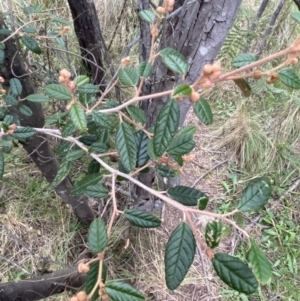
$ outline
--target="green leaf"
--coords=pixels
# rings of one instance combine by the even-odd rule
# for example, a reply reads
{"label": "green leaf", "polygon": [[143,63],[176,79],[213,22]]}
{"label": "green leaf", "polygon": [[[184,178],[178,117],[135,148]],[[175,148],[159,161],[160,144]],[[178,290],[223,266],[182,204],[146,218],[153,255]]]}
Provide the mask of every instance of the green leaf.
{"label": "green leaf", "polygon": [[[0,65],[2,65],[4,63],[5,53],[3,49],[0,49]],[[1,45],[1,41],[0,43]]]}
{"label": "green leaf", "polygon": [[201,210],[205,210],[207,206],[209,200],[207,196],[206,198],[205,196],[201,198],[200,197],[198,204],[198,209]]}
{"label": "green leaf", "polygon": [[177,86],[175,88],[172,95],[172,98],[177,98],[186,97],[190,95],[192,91],[191,87],[189,85],[182,83],[184,84],[180,84]]}
{"label": "green leaf", "polygon": [[291,15],[292,18],[299,23],[300,23],[300,13],[298,12],[292,12]]}
{"label": "green leaf", "polygon": [[[7,124],[8,125],[12,124],[13,122],[14,116],[10,115],[6,115],[3,120],[3,122]],[[10,128],[6,129],[7,130]]]}
{"label": "green leaf", "polygon": [[70,25],[70,22],[64,19],[57,16],[51,16],[51,18],[53,22],[57,22],[65,25]]}
{"label": "green leaf", "polygon": [[158,157],[154,154],[153,139],[149,139],[148,142],[147,148],[147,152],[150,158],[154,160],[156,160]]}
{"label": "green leaf", "polygon": [[149,156],[147,151],[149,138],[148,137],[144,132],[140,130],[134,134],[136,145],[137,152],[137,156],[136,167],[140,167],[145,165],[148,161],[149,160]]}
{"label": "green leaf", "polygon": [[19,79],[15,78],[11,78],[9,82],[11,91],[14,95],[15,96],[20,96],[22,92],[22,85]]}
{"label": "green leaf", "polygon": [[278,74],[279,79],[287,86],[294,89],[300,89],[300,78],[292,68],[286,68],[279,71]]}
{"label": "green leaf", "polygon": [[125,209],[124,214],[125,218],[129,220],[132,225],[143,228],[155,228],[160,226],[162,221],[155,216],[144,211],[137,210],[133,209]]}
{"label": "green leaf", "polygon": [[109,149],[109,145],[105,143],[100,142],[96,141],[98,142],[94,142],[91,146],[92,151],[96,153],[106,153]]}
{"label": "green leaf", "polygon": [[33,94],[29,95],[25,98],[29,101],[37,103],[41,103],[48,102],[50,99],[46,96],[42,94]]}
{"label": "green leaf", "polygon": [[79,139],[79,141],[83,143],[88,146],[91,146],[93,143],[97,141],[97,137],[94,135],[88,135],[86,136],[81,136]]}
{"label": "green leaf", "polygon": [[232,288],[238,291],[247,295],[254,293],[258,287],[258,283],[255,277],[252,272],[246,264],[236,257],[231,256],[227,254],[221,253],[217,253],[212,260],[213,265],[215,270],[217,274],[221,279],[223,281]]}
{"label": "green leaf", "polygon": [[100,163],[98,162],[94,159],[92,160],[91,160],[88,166],[88,174],[98,173],[100,171],[100,167],[101,167]]}
{"label": "green leaf", "polygon": [[24,7],[23,10],[25,14],[31,14],[38,13],[42,11],[44,9],[45,5],[42,3],[43,4],[39,4],[37,5]]}
{"label": "green leaf", "polygon": [[106,114],[94,111],[92,112],[92,116],[95,122],[101,126],[108,129],[113,129],[114,127],[114,125],[110,116]]}
{"label": "green leaf", "polygon": [[90,226],[88,233],[88,245],[92,252],[95,254],[101,253],[106,247],[108,243],[108,239],[106,227],[104,223],[100,218],[96,218],[92,223]]}
{"label": "green leaf", "polygon": [[10,95],[3,95],[3,97],[2,95],[3,99],[7,105],[17,106],[19,104],[18,100],[14,97]]}
{"label": "green leaf", "polygon": [[77,129],[84,131],[87,127],[87,122],[85,113],[83,109],[79,104],[75,103],[71,105],[70,112],[70,117]]}
{"label": "green leaf", "polygon": [[29,33],[36,33],[37,31],[35,27],[29,26],[24,27],[22,28],[22,32]]}
{"label": "green leaf", "polygon": [[194,259],[196,247],[195,239],[192,231],[187,223],[183,222],[182,221],[172,233],[167,244],[165,252],[165,275],[167,287],[171,290],[175,290],[181,283],[185,277]]}
{"label": "green leaf", "polygon": [[167,165],[158,165],[156,166],[160,176],[166,178],[173,178],[178,176],[179,174],[179,172],[178,171],[173,169]]}
{"label": "green leaf", "polygon": [[239,88],[245,97],[249,97],[251,94],[251,87],[248,82],[247,80],[240,78],[242,79],[235,79],[233,80],[235,83]]}
{"label": "green leaf", "polygon": [[0,49],[3,50],[5,49],[5,44],[2,42],[0,42]]}
{"label": "green leaf", "polygon": [[75,184],[71,191],[71,195],[77,195],[84,194],[89,186],[95,185],[99,183],[102,179],[103,178],[102,174],[98,173],[99,174],[93,173],[95,174],[90,174],[86,176]]}
{"label": "green leaf", "polygon": [[76,87],[81,87],[87,84],[87,82],[88,84],[90,80],[88,76],[84,75],[80,75],[75,77],[74,81],[76,85]]}
{"label": "green leaf", "polygon": [[4,35],[8,35],[11,34],[12,31],[6,28],[2,28],[1,30],[0,28],[0,34]]}
{"label": "green leaf", "polygon": [[236,58],[233,59],[231,63],[233,67],[239,68],[245,66],[254,62],[257,60],[255,56],[255,55],[245,53],[241,53],[243,54],[239,54]]}
{"label": "green leaf", "polygon": [[27,48],[33,52],[37,54],[41,54],[42,52],[42,51],[38,44],[33,38],[29,36],[23,35],[21,38],[22,41]]}
{"label": "green leaf", "polygon": [[143,110],[138,107],[132,105],[127,107],[127,110],[131,118],[143,124],[146,123],[146,118]]}
{"label": "green leaf", "polygon": [[141,301],[145,300],[145,298],[142,293],[135,288],[130,285],[129,284],[117,281],[110,281],[106,283],[105,287],[105,291],[110,298],[114,301]]}
{"label": "green leaf", "polygon": [[85,192],[86,195],[93,198],[103,198],[107,196],[109,192],[108,191],[105,187],[98,185],[90,185],[92,186],[88,186]]}
{"label": "green leaf", "polygon": [[153,144],[154,154],[158,157],[162,156],[167,149],[175,134],[178,127],[180,113],[179,110],[179,106],[177,100],[169,99],[164,105],[160,111],[159,115],[158,115],[154,130]]}
{"label": "green leaf", "polygon": [[210,222],[206,225],[205,238],[207,246],[213,249],[219,245],[222,232],[222,224],[218,221],[213,221],[211,222]]}
{"label": "green leaf", "polygon": [[68,175],[70,171],[72,166],[72,162],[71,161],[63,160],[60,165],[58,170],[56,176],[51,184],[51,188],[54,188],[64,180]]}
{"label": "green leaf", "polygon": [[262,177],[260,178],[259,178],[249,185],[246,188],[243,192],[242,197],[239,203],[238,204],[237,209],[243,212],[249,212],[247,211],[257,210],[263,207],[268,201],[271,195],[272,190],[270,180],[266,177]]}
{"label": "green leaf", "polygon": [[4,179],[3,178],[4,170],[4,157],[3,152],[0,152],[0,180]]}
{"label": "green leaf", "polygon": [[139,77],[138,73],[137,72],[134,68],[126,67],[122,69],[121,69],[118,74],[118,77],[121,83],[122,84],[126,86],[134,86],[138,83]]}
{"label": "green leaf", "polygon": [[156,16],[152,11],[148,10],[141,10],[139,13],[140,18],[145,21],[151,23],[155,22]]}
{"label": "green leaf", "polygon": [[160,54],[164,63],[167,67],[173,71],[177,72],[180,74],[184,75],[187,73],[188,69],[188,65],[184,57],[184,56],[174,49],[170,48],[164,48],[164,49],[160,51]]}
{"label": "green leaf", "polygon": [[73,120],[68,120],[66,124],[63,127],[61,131],[61,133],[62,137],[66,137],[71,136],[76,132],[76,128],[73,122],[71,121]]}
{"label": "green leaf", "polygon": [[200,100],[193,104],[193,108],[195,113],[200,120],[201,121],[206,125],[208,125],[212,124],[213,120],[213,117],[212,112],[210,106],[206,100],[202,98]]}
{"label": "green leaf", "polygon": [[84,157],[85,151],[80,149],[78,150],[73,150],[68,152],[65,158],[68,161],[74,161],[82,157],[83,155]]}
{"label": "green leaf", "polygon": [[52,98],[59,100],[71,100],[72,98],[72,96],[70,92],[65,86],[58,84],[50,84],[45,87],[45,92]]}
{"label": "green leaf", "polygon": [[[95,261],[97,262],[93,262],[90,264],[90,268],[87,274],[85,282],[85,287],[84,289],[87,294],[90,294],[98,281],[99,265],[99,261]],[[98,300],[99,298],[98,291],[100,290],[98,289],[97,288],[92,298],[92,301],[94,300]],[[106,275],[102,273],[102,280],[104,275],[105,277]]]}
{"label": "green leaf", "polygon": [[137,153],[135,138],[129,125],[123,122],[119,125],[116,135],[116,148],[119,154],[122,164],[127,172],[128,172],[132,171],[135,167],[136,163]]}
{"label": "green leaf", "polygon": [[79,87],[78,86],[78,90],[80,93],[91,94],[95,94],[100,92],[100,91],[99,87],[90,83],[86,83],[88,84],[83,85]]}
{"label": "green leaf", "polygon": [[168,195],[172,198],[180,203],[185,205],[188,206],[196,206],[198,203],[198,201],[204,198],[207,199],[208,197],[204,193],[197,189],[186,186],[182,186],[178,186],[172,187],[167,190]]}
{"label": "green leaf", "polygon": [[68,114],[68,112],[63,112],[61,113],[56,113],[53,115],[47,118],[45,122],[45,125],[50,125],[55,123],[59,123],[64,120],[64,119]]}
{"label": "green leaf", "polygon": [[254,273],[260,283],[261,282],[262,284],[266,284],[270,282],[271,277],[272,273],[272,269],[271,265],[269,261],[265,255],[259,248],[255,242],[252,238],[250,238],[251,246],[246,256],[247,256],[247,260],[252,268]]}
{"label": "green leaf", "polygon": [[26,139],[31,137],[36,134],[36,132],[33,128],[27,127],[19,127],[13,132],[12,137],[14,138],[21,141],[25,141]]}
{"label": "green leaf", "polygon": [[168,154],[172,155],[173,156],[178,156],[186,154],[190,152],[195,146],[195,142],[192,137],[193,136],[183,133],[185,134],[180,134],[173,139],[171,143],[167,149]]}
{"label": "green leaf", "polygon": [[152,72],[152,66],[149,62],[145,61],[144,61],[140,63],[138,67],[139,76],[145,78],[150,76]]}
{"label": "green leaf", "polygon": [[27,106],[23,104],[19,104],[18,107],[19,110],[23,115],[28,116],[32,116],[32,114],[33,114],[31,109]]}

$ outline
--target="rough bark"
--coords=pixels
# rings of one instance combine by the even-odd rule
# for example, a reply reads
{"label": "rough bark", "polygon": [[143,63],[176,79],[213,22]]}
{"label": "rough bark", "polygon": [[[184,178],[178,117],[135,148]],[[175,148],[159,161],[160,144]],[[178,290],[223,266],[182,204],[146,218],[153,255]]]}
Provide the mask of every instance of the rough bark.
{"label": "rough bark", "polygon": [[[202,68],[205,64],[213,62],[219,51],[236,17],[237,12],[242,0],[228,0],[212,1],[200,0],[196,1],[184,0],[177,0],[175,4],[174,10],[167,19],[165,34],[161,41],[165,47],[170,47],[175,49],[185,56],[190,66],[186,79],[187,83],[193,83],[200,75]],[[169,90],[174,87],[179,80],[178,76],[166,68],[159,57],[155,63],[153,68],[154,72],[151,77],[151,81],[146,81],[143,91],[143,95]],[[164,97],[153,101],[143,102],[142,107],[146,114],[147,118],[147,128],[154,127],[158,115],[167,98]],[[142,51],[141,60],[148,59],[147,49],[150,38],[149,30],[145,22],[141,21],[141,46]],[[182,127],[190,106],[189,98],[180,103],[180,119],[179,126]],[[140,0],[139,9],[147,9],[149,5],[149,0]],[[167,186],[179,184],[180,178],[169,180]],[[152,182],[147,178],[147,174],[142,174],[140,181]],[[160,185],[162,189],[166,188],[162,179],[159,179]],[[152,177],[151,172],[148,177]],[[140,193],[144,196],[144,192]]]}
{"label": "rough bark", "polygon": [[[4,64],[0,65],[0,74],[5,80],[3,85],[7,90],[9,86],[9,80],[12,78],[19,78],[23,88],[21,96],[22,100],[28,95],[36,93],[34,84],[28,73],[24,59],[17,50],[15,43],[13,39],[9,39],[5,44],[6,47]],[[32,137],[22,144],[24,148],[45,177],[48,182],[52,182],[57,172],[59,165],[57,160],[51,149],[46,137],[41,135]],[[83,199],[69,196],[72,185],[70,178],[68,177],[55,188],[56,192],[66,203],[70,204],[79,220],[84,224],[90,224],[94,217],[94,215],[91,209]],[[44,115],[42,107],[39,103],[35,103],[27,101],[23,101],[22,103],[29,107],[33,112],[32,116],[26,116],[22,114],[14,107],[10,107],[9,110],[18,116],[22,126],[37,127],[44,127]],[[0,28],[5,28],[4,20],[0,18]],[[0,35],[0,40],[4,39],[5,35]]]}
{"label": "rough bark", "polygon": [[94,62],[96,64],[90,64],[87,60],[82,62],[90,73],[93,83],[98,84],[102,83],[101,88],[104,89],[103,81],[104,77],[104,72],[102,60],[102,55],[106,48],[104,42],[99,23],[95,6],[93,1],[81,0],[68,0],[69,5],[73,18],[74,28],[79,44],[81,48],[81,52],[82,56]]}
{"label": "rough bark", "polygon": [[19,281],[14,281],[0,284],[0,301],[31,301],[40,300],[48,297],[53,295],[61,293],[67,289],[73,288],[74,289],[78,288],[82,286],[85,280],[85,275],[78,274],[76,267],[71,267],[66,269],[59,271],[54,272],[50,274],[46,274],[36,277],[25,280]]}

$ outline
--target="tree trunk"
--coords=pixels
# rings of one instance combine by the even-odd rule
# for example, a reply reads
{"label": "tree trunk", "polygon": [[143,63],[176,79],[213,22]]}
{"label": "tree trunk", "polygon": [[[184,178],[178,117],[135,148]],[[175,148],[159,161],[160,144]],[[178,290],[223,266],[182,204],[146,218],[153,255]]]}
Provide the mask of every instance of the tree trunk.
{"label": "tree trunk", "polygon": [[[0,74],[5,80],[3,85],[7,90],[9,86],[9,80],[13,78],[18,78],[23,86],[21,97],[23,99],[28,95],[36,93],[34,84],[30,77],[23,58],[22,58],[17,49],[13,39],[9,39],[5,44],[5,58],[4,62],[0,67]],[[59,165],[57,160],[51,149],[46,137],[39,135],[40,136],[35,135],[22,144],[24,148],[40,170],[48,182],[52,182],[56,175]],[[55,190],[60,197],[67,203],[71,205],[80,222],[89,225],[95,217],[91,209],[86,202],[86,201],[81,198],[73,197],[70,196],[70,192],[72,185],[70,178],[68,177],[58,185]],[[32,116],[25,116],[18,111],[16,107],[11,106],[9,110],[19,117],[20,122],[22,126],[37,127],[44,127],[44,116],[41,104],[30,102],[25,100],[21,102],[29,107],[33,112]],[[0,19],[0,28],[6,28],[5,24],[3,19]],[[0,40],[4,39],[5,35],[0,35]]]}
{"label": "tree trunk", "polygon": [[[205,64],[213,62],[219,51],[236,17],[237,12],[242,0],[227,0],[211,1],[199,0],[189,4],[192,1],[184,0],[177,0],[173,11],[166,21],[165,35],[161,40],[161,45],[164,44],[162,48],[169,47],[177,50],[186,58],[189,65],[189,70],[185,80],[189,83],[193,83],[200,76],[202,68]],[[172,89],[180,78],[170,70],[165,67],[160,57],[158,57],[153,67],[153,73],[150,81],[146,81],[143,90],[143,95],[146,95]],[[150,128],[154,126],[158,115],[167,98],[157,98],[151,102],[143,102],[141,106],[147,117],[147,127]],[[145,22],[141,20],[141,44],[140,48],[143,50],[140,59],[144,60],[148,59],[149,54],[147,51],[149,42],[151,38],[149,28]],[[182,127],[187,113],[190,107],[190,102],[187,97],[180,105],[180,119],[179,126]],[[170,179],[166,186],[161,178],[159,181],[160,188],[164,190],[169,186],[179,184],[181,178]],[[138,10],[149,8],[149,0],[140,0]],[[151,183],[151,179],[147,177],[152,177],[152,173],[140,175],[140,179],[144,182]],[[140,193],[144,196],[145,192]]]}
{"label": "tree trunk", "polygon": [[73,288],[74,289],[78,288],[82,286],[85,280],[85,275],[78,274],[77,267],[73,267],[62,270],[54,272],[50,274],[46,274],[36,277],[25,280],[19,281],[14,281],[0,284],[0,301],[31,301],[40,300],[48,297],[53,295],[61,293],[67,289]]}
{"label": "tree trunk", "polygon": [[95,84],[101,84],[101,90],[104,90],[104,85],[103,81],[104,77],[104,72],[102,60],[102,54],[106,49],[100,27],[95,6],[93,1],[81,0],[68,0],[69,6],[72,14],[74,25],[75,32],[80,46],[82,56],[86,58],[95,63],[96,64],[90,64],[92,63],[83,60],[83,63],[92,77],[92,82]]}

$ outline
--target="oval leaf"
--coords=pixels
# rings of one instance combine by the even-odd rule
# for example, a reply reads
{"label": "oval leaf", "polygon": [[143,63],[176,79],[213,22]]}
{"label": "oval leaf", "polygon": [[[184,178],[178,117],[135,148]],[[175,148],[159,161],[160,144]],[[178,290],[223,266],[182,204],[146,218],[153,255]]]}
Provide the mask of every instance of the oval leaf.
{"label": "oval leaf", "polygon": [[213,120],[213,117],[212,112],[210,106],[206,100],[202,98],[200,100],[193,104],[193,108],[195,113],[200,120],[201,121],[206,125],[208,125],[212,124]]}
{"label": "oval leaf", "polygon": [[148,10],[141,10],[139,13],[140,18],[145,21],[151,23],[153,23],[154,22],[156,17],[155,15],[152,11]]}
{"label": "oval leaf", "polygon": [[109,129],[113,129],[114,126],[112,120],[109,115],[107,115],[103,113],[93,111],[92,114],[93,119],[96,123],[105,128]]}
{"label": "oval leaf", "polygon": [[105,144],[107,143],[98,142],[94,142],[91,146],[91,150],[96,153],[106,153],[109,149],[109,145]]}
{"label": "oval leaf", "polygon": [[232,61],[232,66],[238,68],[239,68],[252,63],[256,61],[257,60],[255,56],[251,54],[243,53],[241,54],[240,54],[235,58]]}
{"label": "oval leaf", "polygon": [[25,98],[29,101],[39,103],[48,102],[49,100],[50,99],[46,96],[42,94],[33,94],[29,95]]}
{"label": "oval leaf", "polygon": [[12,137],[14,138],[21,141],[25,141],[26,139],[31,137],[36,134],[36,132],[33,128],[27,127],[19,127],[13,132]]}
{"label": "oval leaf", "polygon": [[66,156],[65,159],[69,161],[74,161],[82,157],[85,153],[85,151],[80,149],[81,150],[77,150],[69,151]]}
{"label": "oval leaf", "polygon": [[258,287],[258,283],[255,277],[250,269],[246,264],[236,257],[234,257],[224,253],[217,253],[212,260],[213,265],[215,270],[217,274],[221,279],[223,281],[232,288],[238,291],[247,295],[254,293]]}
{"label": "oval leaf", "polygon": [[299,23],[300,23],[300,13],[298,12],[292,12],[291,15],[291,17]]}
{"label": "oval leaf", "polygon": [[256,180],[248,186],[246,188],[243,192],[242,197],[237,207],[239,211],[246,212],[253,210],[257,210],[264,206],[268,201],[271,195],[272,190],[270,181],[267,177],[263,177]]}
{"label": "oval leaf", "polygon": [[160,54],[164,63],[167,67],[173,71],[177,72],[180,74],[184,75],[187,73],[188,69],[188,65],[184,57],[184,56],[174,49],[170,48],[166,48],[162,50],[161,49]]}
{"label": "oval leaf", "polygon": [[159,158],[165,152],[173,138],[175,134],[178,127],[180,113],[179,108],[178,102],[170,98],[164,105],[161,110],[157,118],[154,130],[153,145],[154,154]]}
{"label": "oval leaf", "polygon": [[88,186],[84,193],[90,197],[95,198],[103,198],[107,196],[108,195],[108,191],[105,187],[98,185],[90,185],[92,186]]}
{"label": "oval leaf", "polygon": [[137,156],[136,167],[140,167],[146,164],[150,158],[147,151],[149,138],[148,137],[143,131],[139,131],[134,134],[134,135],[136,143],[137,152]]}
{"label": "oval leaf", "polygon": [[173,139],[171,143],[167,149],[168,154],[175,156],[183,155],[189,153],[195,146],[195,142],[193,139],[192,135],[187,134],[183,133],[184,134],[180,134]]}
{"label": "oval leaf", "polygon": [[127,172],[128,172],[132,171],[135,167],[136,163],[137,153],[135,138],[129,125],[123,122],[120,124],[116,134],[116,148],[118,152],[123,166]]}
{"label": "oval leaf", "polygon": [[78,182],[75,185],[72,189],[71,191],[71,195],[77,195],[85,193],[88,187],[94,185],[98,184],[102,179],[103,178],[102,174],[97,173],[99,174],[93,173],[95,174],[90,174],[86,176]]}
{"label": "oval leaf", "polygon": [[104,223],[101,219],[97,218],[91,223],[88,233],[88,245],[92,252],[96,254],[102,252],[106,247],[108,243],[108,239],[106,227]]}
{"label": "oval leaf", "polygon": [[167,244],[165,252],[165,275],[167,287],[171,290],[175,290],[181,283],[185,277],[194,259],[196,247],[196,244],[194,236],[188,224],[182,221],[172,233]]}
{"label": "oval leaf", "polygon": [[152,228],[159,227],[161,224],[161,220],[159,219],[155,216],[148,213],[147,212],[133,209],[129,210],[130,209],[126,209],[124,212],[124,214],[125,218],[129,220],[132,225],[143,228]]}
{"label": "oval leaf", "polygon": [[95,94],[100,92],[100,91],[99,87],[94,85],[90,83],[87,83],[87,84],[79,86],[78,89],[78,90],[80,93],[91,94]]}
{"label": "oval leaf", "polygon": [[186,186],[176,186],[168,189],[167,192],[171,198],[172,198],[180,203],[185,205],[188,206],[195,206],[197,205],[199,200],[203,198],[208,199],[208,197],[204,193],[199,190]]}
{"label": "oval leaf", "polygon": [[117,281],[110,281],[106,283],[105,287],[105,291],[110,298],[114,301],[141,301],[145,300],[145,298],[142,293],[130,285],[129,284]]}
{"label": "oval leaf", "polygon": [[11,78],[9,82],[11,91],[15,96],[20,96],[22,92],[22,85],[19,79],[15,78]]}
{"label": "oval leaf", "polygon": [[138,67],[138,70],[140,77],[144,77],[145,78],[150,76],[152,72],[152,66],[149,62],[145,61],[143,62],[141,62]]}
{"label": "oval leaf", "polygon": [[146,118],[143,110],[138,107],[132,105],[127,107],[127,110],[131,118],[143,124],[146,123]]}
{"label": "oval leaf", "polygon": [[77,128],[78,129],[83,131],[84,130],[87,128],[87,122],[85,113],[83,109],[79,104],[75,103],[71,105],[70,112],[70,116],[72,121]]}
{"label": "oval leaf", "polygon": [[67,88],[62,85],[58,84],[50,84],[45,87],[45,92],[52,98],[59,100],[71,100],[72,96],[70,92]]}
{"label": "oval leaf", "polygon": [[65,179],[68,175],[72,166],[72,162],[71,161],[63,160],[60,165],[56,175],[52,183],[51,184],[51,188],[54,188]]}
{"label": "oval leaf", "polygon": [[272,271],[271,265],[269,261],[265,255],[259,248],[253,239],[250,238],[251,246],[247,254],[247,259],[249,263],[253,270],[253,271],[259,282],[263,283],[261,284],[266,284],[270,282]]}
{"label": "oval leaf", "polygon": [[32,114],[33,114],[31,109],[27,106],[23,104],[19,104],[18,107],[19,110],[21,114],[25,115],[26,116],[32,116]]}
{"label": "oval leaf", "polygon": [[76,87],[80,87],[86,85],[88,83],[89,83],[90,80],[88,76],[84,75],[78,75],[80,76],[76,76],[74,80],[74,81],[76,85]]}
{"label": "oval leaf", "polygon": [[121,69],[118,74],[119,79],[122,84],[126,86],[134,86],[138,83],[139,77],[139,76],[135,69],[134,68],[126,67],[122,69]]}
{"label": "oval leaf", "polygon": [[294,89],[300,89],[300,78],[292,68],[286,68],[279,71],[278,74],[279,79],[287,86]]}
{"label": "oval leaf", "polygon": [[25,35],[21,37],[21,39],[24,44],[28,49],[37,54],[41,54],[42,52],[42,51],[38,44],[34,39],[29,36],[25,36]]}
{"label": "oval leaf", "polygon": [[190,95],[192,91],[191,87],[189,85],[185,84],[181,84],[177,86],[176,86],[173,92],[172,98],[173,96],[173,98],[182,97],[186,97]]}

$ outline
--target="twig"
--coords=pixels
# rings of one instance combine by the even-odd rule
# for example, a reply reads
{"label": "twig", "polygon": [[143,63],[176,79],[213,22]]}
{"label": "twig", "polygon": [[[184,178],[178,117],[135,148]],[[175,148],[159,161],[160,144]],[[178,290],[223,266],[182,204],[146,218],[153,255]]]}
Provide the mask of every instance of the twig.
{"label": "twig", "polygon": [[210,169],[205,173],[198,178],[191,186],[191,187],[195,187],[195,186],[199,181],[205,177],[213,170],[227,162],[228,162],[228,158],[227,160],[225,160],[217,164]]}

